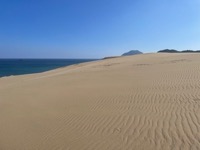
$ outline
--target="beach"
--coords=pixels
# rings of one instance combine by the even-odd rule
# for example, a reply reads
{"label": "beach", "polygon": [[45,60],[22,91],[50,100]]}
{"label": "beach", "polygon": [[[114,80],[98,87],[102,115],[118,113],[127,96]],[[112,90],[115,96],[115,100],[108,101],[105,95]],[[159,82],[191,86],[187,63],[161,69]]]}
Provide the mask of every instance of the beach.
{"label": "beach", "polygon": [[165,53],[152,53],[101,60],[73,65],[41,73],[0,78],[0,150],[174,150],[200,150],[200,54],[185,54],[177,53],[173,54]]}

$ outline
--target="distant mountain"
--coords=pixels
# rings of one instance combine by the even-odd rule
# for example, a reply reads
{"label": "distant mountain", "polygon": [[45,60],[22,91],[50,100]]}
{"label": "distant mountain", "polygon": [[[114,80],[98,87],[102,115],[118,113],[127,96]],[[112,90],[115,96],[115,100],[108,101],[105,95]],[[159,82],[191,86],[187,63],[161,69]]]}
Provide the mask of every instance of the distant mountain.
{"label": "distant mountain", "polygon": [[166,49],[158,51],[158,53],[179,53],[179,51],[174,49]]}
{"label": "distant mountain", "polygon": [[121,55],[124,56],[135,55],[140,54],[144,54],[138,50],[132,50],[128,52],[127,52]]}
{"label": "distant mountain", "polygon": [[200,53],[200,50],[195,50],[197,51],[191,50],[186,50],[180,51],[173,49],[166,49],[158,51],[158,53]]}

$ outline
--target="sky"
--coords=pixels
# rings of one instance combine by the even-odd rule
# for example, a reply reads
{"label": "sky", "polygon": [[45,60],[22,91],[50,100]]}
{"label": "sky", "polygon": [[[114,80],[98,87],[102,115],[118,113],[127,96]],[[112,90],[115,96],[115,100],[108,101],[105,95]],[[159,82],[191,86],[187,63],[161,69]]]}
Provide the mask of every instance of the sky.
{"label": "sky", "polygon": [[0,58],[100,58],[108,56],[116,56],[121,54],[130,50],[139,50],[146,53],[153,52],[167,48],[181,50],[189,49],[200,50],[200,0],[0,0]]}

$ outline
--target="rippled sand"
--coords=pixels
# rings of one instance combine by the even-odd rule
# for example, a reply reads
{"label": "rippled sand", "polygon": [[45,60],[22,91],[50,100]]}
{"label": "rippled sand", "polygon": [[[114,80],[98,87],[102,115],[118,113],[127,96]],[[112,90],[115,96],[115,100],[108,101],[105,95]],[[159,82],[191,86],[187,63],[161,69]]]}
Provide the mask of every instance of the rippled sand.
{"label": "rippled sand", "polygon": [[109,59],[95,62],[85,63],[38,74],[0,78],[0,150],[174,150],[200,150],[200,54],[144,54],[140,55]]}

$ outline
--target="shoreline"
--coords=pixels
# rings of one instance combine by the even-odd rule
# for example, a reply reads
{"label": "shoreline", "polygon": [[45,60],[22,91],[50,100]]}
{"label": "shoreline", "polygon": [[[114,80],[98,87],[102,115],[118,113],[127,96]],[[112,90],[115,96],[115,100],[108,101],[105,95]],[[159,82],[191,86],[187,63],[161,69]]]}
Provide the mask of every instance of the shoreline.
{"label": "shoreline", "polygon": [[[30,73],[26,73],[16,74],[14,73],[9,75],[1,76],[0,75],[0,79],[3,78],[7,78],[16,76],[29,75],[35,74],[49,72],[47,71],[52,71],[57,69],[64,68],[69,66],[76,65],[84,63],[97,61],[101,59],[22,59],[25,60],[29,60],[27,61],[34,60],[89,60],[89,61],[77,63],[71,64],[64,66],[60,66],[59,68],[59,66],[55,68],[55,67],[51,69],[43,70],[45,71],[41,71],[31,72],[30,70]],[[7,58],[4,60],[22,60],[20,59],[7,59]],[[43,68],[49,67],[51,66],[46,66]],[[32,68],[35,69],[37,68]],[[3,60],[2,58],[1,60]]]}

